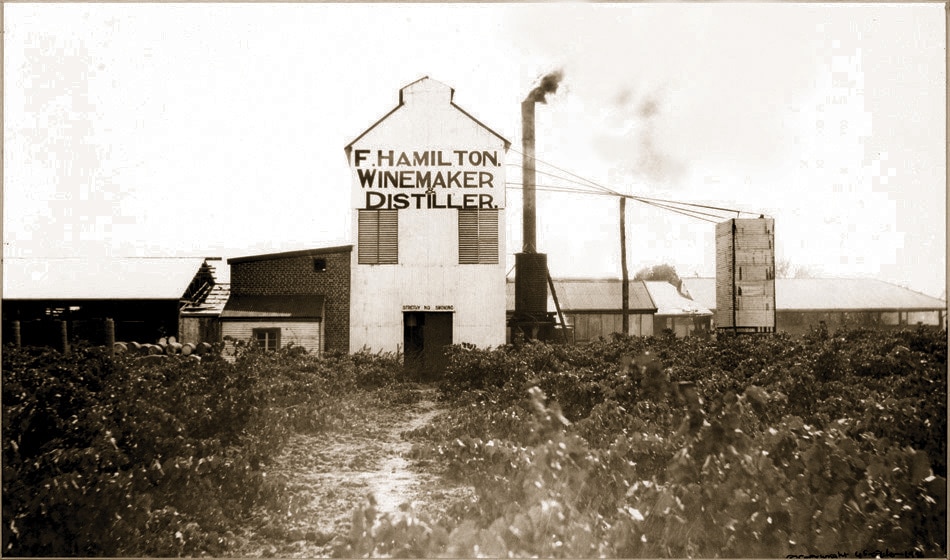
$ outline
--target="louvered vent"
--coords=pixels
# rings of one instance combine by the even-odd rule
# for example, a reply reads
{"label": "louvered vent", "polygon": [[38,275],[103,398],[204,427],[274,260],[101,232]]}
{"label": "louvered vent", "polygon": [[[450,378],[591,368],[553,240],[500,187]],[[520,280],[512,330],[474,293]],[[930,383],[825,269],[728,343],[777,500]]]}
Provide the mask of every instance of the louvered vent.
{"label": "louvered vent", "polygon": [[498,264],[498,210],[460,209],[458,214],[459,224],[459,264]]}
{"label": "louvered vent", "polygon": [[398,210],[360,210],[358,218],[358,264],[398,264]]}

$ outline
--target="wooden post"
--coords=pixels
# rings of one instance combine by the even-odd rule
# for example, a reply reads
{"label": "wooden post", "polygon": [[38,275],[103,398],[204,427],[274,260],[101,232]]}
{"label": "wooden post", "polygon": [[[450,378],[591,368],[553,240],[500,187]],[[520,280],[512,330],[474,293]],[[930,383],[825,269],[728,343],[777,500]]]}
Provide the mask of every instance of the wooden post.
{"label": "wooden post", "polygon": [[68,334],[68,326],[66,321],[60,320],[62,321],[58,321],[57,344],[57,349],[64,355],[69,353]]}
{"label": "wooden post", "polygon": [[104,321],[104,331],[105,345],[111,357],[114,357],[115,351],[115,331],[114,320],[110,318],[106,318]]}
{"label": "wooden post", "polygon": [[12,342],[16,348],[21,348],[22,344],[20,321],[14,320],[11,327],[12,333]]}
{"label": "wooden post", "polygon": [[626,197],[620,196],[620,239],[621,257],[622,279],[622,331],[624,335],[629,335],[629,293],[628,274],[626,252],[625,210]]}
{"label": "wooden post", "polygon": [[557,296],[555,287],[549,271],[547,273],[547,279],[559,319],[561,325],[562,339],[564,343],[568,343],[569,341],[567,336],[566,325]]}

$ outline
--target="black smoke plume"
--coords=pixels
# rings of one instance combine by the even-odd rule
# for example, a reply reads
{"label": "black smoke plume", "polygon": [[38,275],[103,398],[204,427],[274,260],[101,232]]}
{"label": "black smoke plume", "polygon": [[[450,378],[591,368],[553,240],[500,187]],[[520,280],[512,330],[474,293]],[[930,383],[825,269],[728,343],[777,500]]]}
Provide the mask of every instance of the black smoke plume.
{"label": "black smoke plume", "polygon": [[529,93],[525,101],[531,101],[539,103],[546,103],[546,95],[556,93],[560,82],[563,78],[563,71],[559,69],[544,76],[540,79],[540,84]]}

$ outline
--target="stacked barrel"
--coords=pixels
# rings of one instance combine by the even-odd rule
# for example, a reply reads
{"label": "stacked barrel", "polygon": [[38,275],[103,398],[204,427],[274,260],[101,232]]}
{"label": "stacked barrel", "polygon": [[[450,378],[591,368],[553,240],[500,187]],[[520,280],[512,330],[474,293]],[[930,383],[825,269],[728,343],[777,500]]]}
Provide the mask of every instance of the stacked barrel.
{"label": "stacked barrel", "polygon": [[114,342],[114,353],[119,354],[130,354],[143,357],[156,356],[162,357],[179,355],[186,356],[199,360],[205,355],[212,351],[212,345],[206,342],[194,343],[179,343],[175,337],[161,337],[156,343],[118,342]]}

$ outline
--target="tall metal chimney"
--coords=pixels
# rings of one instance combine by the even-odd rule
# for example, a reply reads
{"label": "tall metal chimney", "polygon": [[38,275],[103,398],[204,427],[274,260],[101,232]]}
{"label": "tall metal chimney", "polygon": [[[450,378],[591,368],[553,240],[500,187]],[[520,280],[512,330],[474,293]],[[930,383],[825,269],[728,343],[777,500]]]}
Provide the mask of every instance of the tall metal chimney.
{"label": "tall metal chimney", "polygon": [[545,103],[545,94],[556,92],[562,73],[558,71],[543,77],[540,85],[532,90],[522,103],[523,175],[523,252],[516,254],[515,311],[512,322],[513,332],[520,331],[529,339],[545,339],[553,337],[553,316],[547,312],[548,280],[547,255],[537,252],[536,233],[536,200],[535,185],[536,175],[535,152],[535,103]]}
{"label": "tall metal chimney", "polygon": [[530,95],[521,103],[522,121],[523,185],[523,253],[536,253],[536,196],[535,189],[536,177],[535,154],[535,108],[536,100]]}

